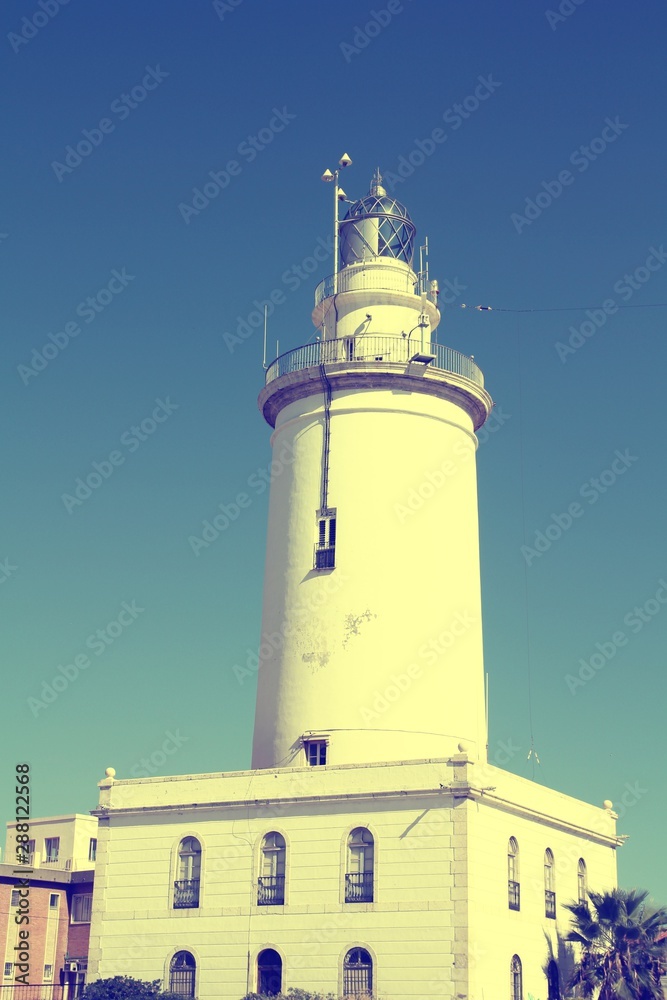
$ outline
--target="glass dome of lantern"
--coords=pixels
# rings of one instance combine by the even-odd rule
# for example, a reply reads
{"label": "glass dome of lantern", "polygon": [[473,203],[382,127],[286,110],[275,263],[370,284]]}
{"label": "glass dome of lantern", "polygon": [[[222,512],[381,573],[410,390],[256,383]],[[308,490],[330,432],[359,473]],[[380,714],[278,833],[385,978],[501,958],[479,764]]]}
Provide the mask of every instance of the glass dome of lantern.
{"label": "glass dome of lantern", "polygon": [[343,267],[379,257],[397,259],[411,266],[414,250],[415,227],[406,208],[396,199],[388,195],[381,182],[382,177],[378,168],[373,178],[368,195],[353,204],[340,224],[340,246],[341,262]]}

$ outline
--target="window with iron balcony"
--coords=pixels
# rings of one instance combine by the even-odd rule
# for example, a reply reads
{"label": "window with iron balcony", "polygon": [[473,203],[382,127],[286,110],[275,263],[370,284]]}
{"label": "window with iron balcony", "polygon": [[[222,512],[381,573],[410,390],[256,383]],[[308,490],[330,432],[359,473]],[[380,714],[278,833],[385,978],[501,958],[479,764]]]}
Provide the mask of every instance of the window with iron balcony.
{"label": "window with iron balcony", "polygon": [[195,837],[186,837],[180,842],[178,854],[178,877],[174,884],[173,908],[194,908],[199,907],[201,866],[201,845]]}

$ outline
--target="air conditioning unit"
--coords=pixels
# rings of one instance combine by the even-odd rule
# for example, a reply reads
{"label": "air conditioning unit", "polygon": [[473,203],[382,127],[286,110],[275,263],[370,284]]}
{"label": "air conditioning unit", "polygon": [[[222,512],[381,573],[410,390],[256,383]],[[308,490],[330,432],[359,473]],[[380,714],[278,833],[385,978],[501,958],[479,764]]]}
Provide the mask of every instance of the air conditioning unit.
{"label": "air conditioning unit", "polygon": [[79,971],[79,967],[77,963],[76,962],[72,962],[68,964],[68,971],[71,972],[77,972]]}

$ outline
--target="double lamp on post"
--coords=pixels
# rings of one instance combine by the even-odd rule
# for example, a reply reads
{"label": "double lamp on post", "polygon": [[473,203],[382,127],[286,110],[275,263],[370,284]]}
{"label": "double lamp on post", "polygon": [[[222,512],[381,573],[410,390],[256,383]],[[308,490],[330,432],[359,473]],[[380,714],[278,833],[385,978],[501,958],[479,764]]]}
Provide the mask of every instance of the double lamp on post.
{"label": "double lamp on post", "polygon": [[339,167],[333,172],[328,169],[323,173],[321,179],[326,182],[334,182],[334,252],[333,294],[337,294],[338,286],[339,254],[339,228],[338,205],[339,201],[347,200],[347,196],[344,191],[339,185],[339,171],[353,164],[351,158],[345,152],[339,161]]}

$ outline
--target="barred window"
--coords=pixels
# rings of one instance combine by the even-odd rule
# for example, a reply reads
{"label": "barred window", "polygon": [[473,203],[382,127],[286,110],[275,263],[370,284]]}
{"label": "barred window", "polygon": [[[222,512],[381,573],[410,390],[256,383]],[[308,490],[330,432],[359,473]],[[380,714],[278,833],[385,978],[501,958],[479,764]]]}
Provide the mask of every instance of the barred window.
{"label": "barred window", "polygon": [[547,970],[547,996],[548,1000],[560,1000],[560,980],[558,966],[554,960],[551,960],[548,965]]}
{"label": "barred window", "polygon": [[510,975],[510,1000],[523,1000],[522,964],[518,955],[514,955],[511,960]]}
{"label": "barred window", "polygon": [[345,997],[358,997],[365,994],[372,995],[373,977],[372,960],[368,951],[361,948],[352,948],[345,957],[343,969],[343,993]]}
{"label": "barred window", "polygon": [[13,972],[13,962],[4,962],[4,978],[8,978],[12,976]]}
{"label": "barred window", "polygon": [[18,889],[12,889],[11,892],[11,898],[10,905],[13,909],[19,905],[20,898]]}
{"label": "barred window", "polygon": [[263,995],[274,996],[282,991],[282,960],[278,952],[273,949],[264,949],[259,955],[257,961],[257,992]]}
{"label": "barred window", "polygon": [[170,964],[169,979],[169,991],[178,994],[188,1000],[195,997],[195,985],[196,963],[192,954],[187,951],[179,951],[173,957]]}
{"label": "barred window", "polygon": [[71,919],[71,923],[90,923],[91,919],[92,899],[92,892],[85,894],[77,894],[72,896]]}

